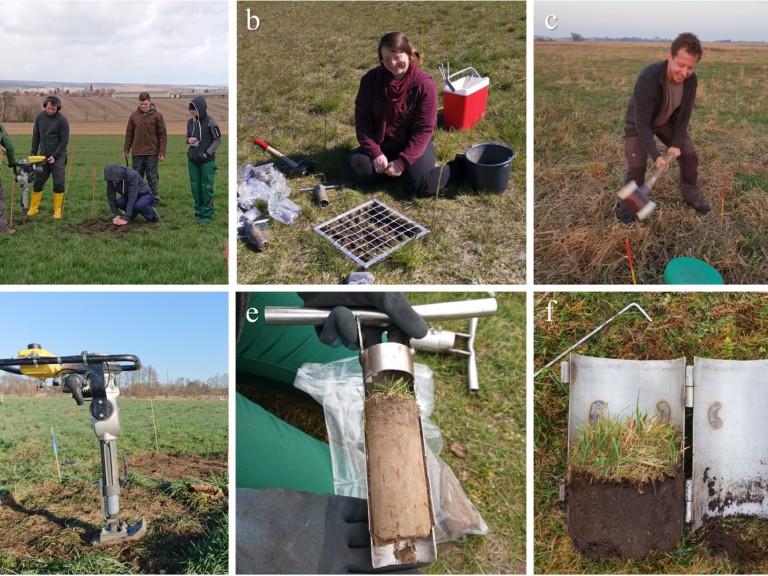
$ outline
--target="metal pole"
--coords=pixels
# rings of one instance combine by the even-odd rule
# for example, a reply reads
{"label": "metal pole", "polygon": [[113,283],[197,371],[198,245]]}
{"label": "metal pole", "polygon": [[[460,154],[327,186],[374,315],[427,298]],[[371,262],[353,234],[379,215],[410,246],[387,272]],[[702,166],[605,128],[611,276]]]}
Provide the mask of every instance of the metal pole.
{"label": "metal pole", "polygon": [[[497,312],[497,302],[495,298],[484,298],[484,299],[421,305],[412,307],[426,322],[444,321],[491,316]],[[330,314],[331,309],[324,309],[289,307],[268,307],[264,311],[264,318],[267,324],[280,325],[322,325]],[[386,326],[391,324],[391,319],[382,312],[371,310],[362,310],[356,309],[352,311],[364,326]]]}
{"label": "metal pole", "polygon": [[542,373],[547,368],[553,365],[571,351],[576,348],[596,334],[619,316],[633,307],[636,307],[646,318],[649,322],[653,322],[651,318],[638,304],[633,302],[628,305],[584,337],[559,355],[553,360],[543,367],[533,375],[534,379]]}

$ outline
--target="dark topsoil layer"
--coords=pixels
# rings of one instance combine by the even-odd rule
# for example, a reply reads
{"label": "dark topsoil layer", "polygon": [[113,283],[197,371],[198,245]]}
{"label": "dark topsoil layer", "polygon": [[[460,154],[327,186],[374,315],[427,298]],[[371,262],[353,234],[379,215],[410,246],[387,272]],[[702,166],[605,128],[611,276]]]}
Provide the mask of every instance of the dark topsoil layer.
{"label": "dark topsoil layer", "polygon": [[682,534],[684,519],[684,475],[681,463],[674,477],[666,477],[660,482],[637,485],[627,482],[605,482],[584,474],[574,474],[568,483],[567,513],[569,534],[580,553],[591,558],[603,558],[616,557],[624,559],[642,558],[652,551],[670,551]]}

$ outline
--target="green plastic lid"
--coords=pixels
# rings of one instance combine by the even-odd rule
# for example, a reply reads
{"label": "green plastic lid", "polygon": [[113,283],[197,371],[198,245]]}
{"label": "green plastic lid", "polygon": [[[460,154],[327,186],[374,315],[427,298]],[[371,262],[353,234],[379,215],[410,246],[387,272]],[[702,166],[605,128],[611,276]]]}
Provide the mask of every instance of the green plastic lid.
{"label": "green plastic lid", "polygon": [[722,285],[724,282],[722,277],[717,270],[705,262],[701,260],[689,257],[679,257],[671,260],[667,265],[664,274],[665,284],[700,284],[705,285],[717,284]]}

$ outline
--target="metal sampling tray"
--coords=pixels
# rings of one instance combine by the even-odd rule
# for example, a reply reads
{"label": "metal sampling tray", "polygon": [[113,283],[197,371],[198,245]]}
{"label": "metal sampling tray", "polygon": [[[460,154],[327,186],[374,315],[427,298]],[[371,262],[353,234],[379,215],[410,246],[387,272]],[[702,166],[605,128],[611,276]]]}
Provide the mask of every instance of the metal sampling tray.
{"label": "metal sampling tray", "polygon": [[428,229],[420,225],[374,198],[314,228],[317,233],[326,238],[343,253],[360,265],[366,268],[386,257],[409,242],[429,233]]}

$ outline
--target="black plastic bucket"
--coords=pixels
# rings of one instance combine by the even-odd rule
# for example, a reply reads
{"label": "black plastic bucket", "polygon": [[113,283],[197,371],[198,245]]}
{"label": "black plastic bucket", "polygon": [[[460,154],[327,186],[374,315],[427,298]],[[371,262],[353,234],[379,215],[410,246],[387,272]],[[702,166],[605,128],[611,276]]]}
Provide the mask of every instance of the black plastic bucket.
{"label": "black plastic bucket", "polygon": [[496,143],[473,144],[466,152],[467,174],[471,188],[476,192],[501,193],[505,191],[509,182],[511,163],[515,155],[514,150],[504,145]]}

